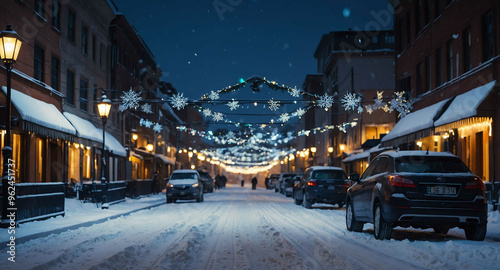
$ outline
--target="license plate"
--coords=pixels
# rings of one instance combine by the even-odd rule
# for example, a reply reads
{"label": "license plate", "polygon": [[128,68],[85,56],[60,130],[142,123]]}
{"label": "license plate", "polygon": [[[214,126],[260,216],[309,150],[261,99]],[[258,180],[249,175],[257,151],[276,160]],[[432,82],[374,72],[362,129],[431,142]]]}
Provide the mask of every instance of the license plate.
{"label": "license plate", "polygon": [[180,192],[181,197],[182,196],[186,194],[185,192]]}
{"label": "license plate", "polygon": [[430,186],[432,187],[427,187],[427,194],[440,195],[456,195],[456,187],[444,186]]}
{"label": "license plate", "polygon": [[328,190],[335,190],[335,186],[328,186]]}

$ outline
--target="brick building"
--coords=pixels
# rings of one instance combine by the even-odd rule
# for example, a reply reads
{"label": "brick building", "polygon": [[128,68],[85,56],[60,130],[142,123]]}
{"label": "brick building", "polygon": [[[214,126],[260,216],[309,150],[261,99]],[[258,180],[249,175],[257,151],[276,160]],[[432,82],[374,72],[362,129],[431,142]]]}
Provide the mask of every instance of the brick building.
{"label": "brick building", "polygon": [[396,81],[397,89],[406,91],[415,99],[413,113],[400,120],[391,132],[382,141],[382,145],[399,147],[403,149],[417,149],[452,152],[463,160],[475,174],[486,180],[494,180],[496,168],[500,168],[500,160],[494,158],[500,154],[500,122],[500,97],[498,80],[500,75],[500,2],[494,0],[488,1],[457,0],[439,1],[404,0],[391,2],[395,9],[396,71]]}

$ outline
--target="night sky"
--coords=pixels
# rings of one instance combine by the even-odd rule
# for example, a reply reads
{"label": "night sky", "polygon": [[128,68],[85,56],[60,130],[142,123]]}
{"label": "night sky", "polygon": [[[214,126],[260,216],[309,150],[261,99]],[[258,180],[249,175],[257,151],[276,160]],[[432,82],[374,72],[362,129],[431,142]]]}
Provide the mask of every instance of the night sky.
{"label": "night sky", "polygon": [[[141,1],[123,0],[113,0],[119,10],[138,31],[150,48],[163,72],[163,80],[171,82],[178,91],[191,99],[199,99],[203,94],[238,83],[241,78],[245,79],[257,75],[287,86],[296,86],[300,88],[307,74],[317,73],[316,62],[313,55],[322,35],[332,31],[346,30],[358,27],[364,30],[367,24],[376,20],[372,13],[386,12],[389,8],[388,0],[349,1],[345,0],[268,0],[184,0],[180,1],[148,0]],[[264,90],[262,94],[271,97],[279,98],[276,92]],[[241,93],[235,93],[227,98],[239,99]],[[381,29],[393,29],[392,22]],[[247,87],[239,91],[252,92]]]}

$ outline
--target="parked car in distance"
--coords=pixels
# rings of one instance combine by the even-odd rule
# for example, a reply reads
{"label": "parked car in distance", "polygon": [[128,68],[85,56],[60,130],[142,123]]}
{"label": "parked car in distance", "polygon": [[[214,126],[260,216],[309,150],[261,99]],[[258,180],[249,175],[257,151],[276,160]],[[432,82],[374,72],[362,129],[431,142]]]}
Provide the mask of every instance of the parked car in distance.
{"label": "parked car in distance", "polygon": [[382,153],[373,160],[360,178],[353,175],[357,182],[348,191],[346,202],[346,226],[349,231],[362,231],[364,223],[374,223],[374,235],[376,239],[390,239],[393,228],[397,226],[419,228],[423,229],[432,228],[438,233],[446,234],[450,228],[457,227],[464,229],[467,240],[481,241],[485,239],[487,224],[487,205],[485,197],[485,187],[483,181],[473,174],[465,164],[457,157],[449,153],[422,151],[396,151]]}
{"label": "parked car in distance", "polygon": [[203,185],[203,192],[206,193],[212,193],[214,190],[214,180],[207,171],[199,170],[198,171],[201,181]]}
{"label": "parked car in distance", "polygon": [[286,197],[292,197],[293,193],[293,189],[295,182],[300,181],[302,174],[291,177],[288,177],[284,179],[285,184],[287,184],[284,187],[284,193]]}
{"label": "parked car in distance", "polygon": [[275,192],[278,192],[284,194],[284,190],[285,188],[284,183],[284,179],[288,177],[292,177],[296,175],[295,173],[281,173],[278,178],[277,183],[275,190]]}
{"label": "parked car in distance", "polygon": [[166,202],[171,203],[176,202],[176,200],[189,200],[196,199],[197,202],[200,202],[204,200],[203,191],[203,186],[200,177],[199,173],[195,170],[184,169],[182,170],[175,170],[169,178],[167,183]]}
{"label": "parked car in distance", "polygon": [[314,203],[319,203],[338,204],[339,208],[343,206],[346,196],[347,190],[351,185],[352,182],[348,179],[344,171],[340,167],[320,166],[312,166],[305,171],[300,181],[294,184],[293,192],[293,196],[295,204],[300,205],[308,209],[310,209]]}
{"label": "parked car in distance", "polygon": [[277,181],[279,177],[279,174],[272,174],[269,176],[268,185],[268,189],[275,189],[277,184]]}

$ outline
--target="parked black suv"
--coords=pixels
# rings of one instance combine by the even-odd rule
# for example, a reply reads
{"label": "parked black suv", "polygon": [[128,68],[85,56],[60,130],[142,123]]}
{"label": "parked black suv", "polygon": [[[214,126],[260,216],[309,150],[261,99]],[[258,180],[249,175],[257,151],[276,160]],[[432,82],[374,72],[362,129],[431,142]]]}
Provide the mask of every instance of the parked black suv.
{"label": "parked black suv", "polygon": [[[349,231],[362,231],[364,223],[374,223],[374,235],[376,239],[390,239],[393,227],[433,228],[435,232],[446,234],[450,228],[457,227],[464,229],[467,239],[481,241],[485,239],[487,224],[487,205],[485,197],[485,187],[483,181],[471,173],[468,167],[457,157],[449,153],[414,151],[383,152],[373,160],[360,178],[348,191],[346,202],[346,226]],[[351,178],[359,178],[354,174]]]}
{"label": "parked black suv", "polygon": [[347,177],[344,171],[338,167],[314,166],[307,169],[299,182],[296,182],[293,189],[293,196],[295,204],[300,205],[301,203],[303,207],[310,209],[314,203],[319,203],[338,204],[339,208],[343,206],[346,197],[347,189],[351,186],[351,182]]}

